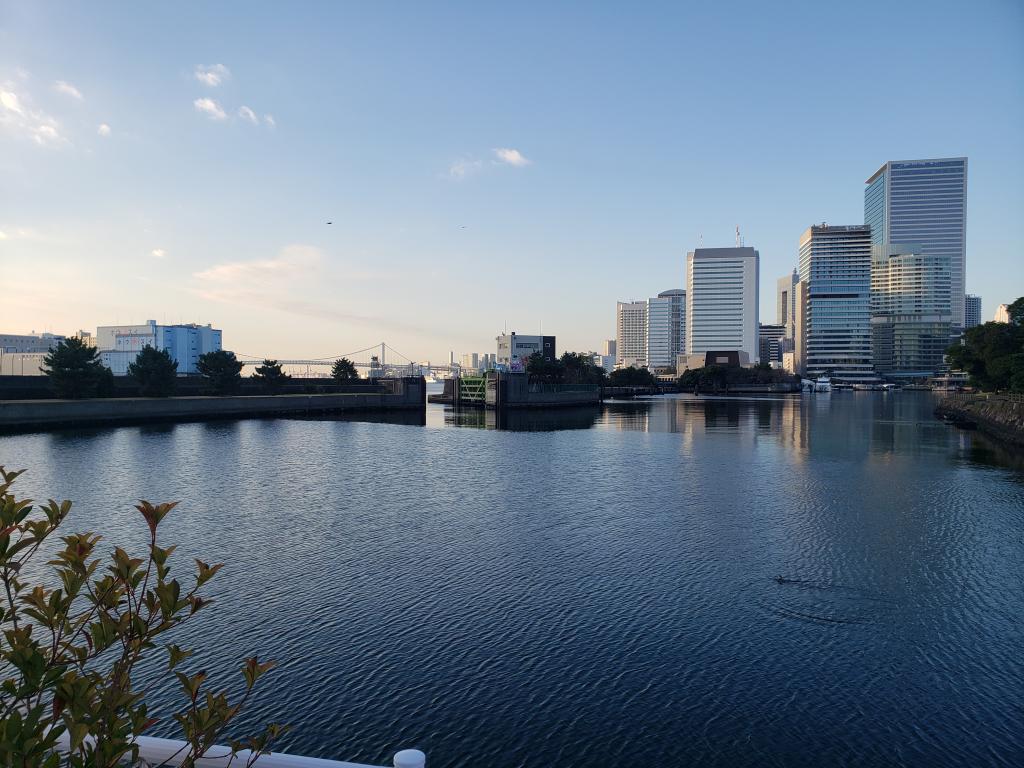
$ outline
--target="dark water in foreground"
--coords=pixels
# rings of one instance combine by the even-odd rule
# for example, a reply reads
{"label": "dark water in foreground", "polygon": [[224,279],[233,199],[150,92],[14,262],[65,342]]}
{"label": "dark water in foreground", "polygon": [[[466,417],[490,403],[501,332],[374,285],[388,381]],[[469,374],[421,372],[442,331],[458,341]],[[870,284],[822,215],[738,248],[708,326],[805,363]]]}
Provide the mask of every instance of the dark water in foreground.
{"label": "dark water in foreground", "polygon": [[[422,747],[431,766],[939,766],[1024,765],[1024,469],[1019,458],[932,419],[929,394],[909,393],[845,393],[773,400],[715,401],[664,399],[551,416],[515,417],[509,431],[455,429],[438,406],[428,409],[426,426],[346,421],[247,421],[0,437],[0,464],[31,468],[19,484],[25,494],[75,499],[72,527],[97,530],[112,544],[136,545],[144,528],[130,504],[137,498],[183,501],[161,529],[168,541],[178,541],[181,568],[195,555],[228,564],[210,589],[219,602],[179,639],[204,647],[195,661],[223,679],[252,650],[279,660],[250,715],[294,725],[283,743],[291,752],[386,765],[396,748]],[[463,422],[488,425],[478,414]]]}

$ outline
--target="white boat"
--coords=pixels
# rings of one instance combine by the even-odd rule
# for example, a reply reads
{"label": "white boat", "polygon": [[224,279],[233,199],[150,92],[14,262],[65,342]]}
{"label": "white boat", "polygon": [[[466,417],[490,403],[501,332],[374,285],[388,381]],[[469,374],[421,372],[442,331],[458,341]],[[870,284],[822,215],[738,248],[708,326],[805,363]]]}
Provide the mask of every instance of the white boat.
{"label": "white boat", "polygon": [[831,392],[832,388],[831,378],[825,376],[819,376],[814,382],[814,392]]}

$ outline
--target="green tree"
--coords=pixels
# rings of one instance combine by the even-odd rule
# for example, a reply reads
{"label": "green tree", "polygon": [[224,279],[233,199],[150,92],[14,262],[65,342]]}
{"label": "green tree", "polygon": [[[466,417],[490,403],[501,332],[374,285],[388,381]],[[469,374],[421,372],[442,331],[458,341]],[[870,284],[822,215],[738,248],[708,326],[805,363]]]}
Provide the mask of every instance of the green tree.
{"label": "green tree", "polygon": [[214,394],[221,395],[229,395],[237,392],[241,383],[241,372],[243,365],[236,357],[233,352],[222,350],[202,354],[197,361],[197,370],[205,378]]}
{"label": "green tree", "polygon": [[[243,663],[244,690],[233,701],[225,691],[209,692],[204,670],[190,674],[181,667],[194,652],[166,642],[169,632],[188,622],[211,602],[200,591],[221,567],[197,560],[195,577],[187,585],[170,576],[169,560],[175,548],[158,544],[157,528],[176,503],[152,504],[143,500],[136,507],[148,529],[147,553],[135,558],[118,546],[105,561],[94,554],[101,537],[90,533],[64,535],[48,564],[50,574],[31,560],[64,524],[72,508],[70,500],[34,506],[31,500],[17,498],[11,488],[20,472],[9,472],[0,465],[0,577],[5,589],[0,598],[0,619],[4,628],[0,641],[0,765],[108,768],[135,763],[139,756],[135,740],[154,724],[146,702],[147,691],[163,685],[182,689],[182,704],[174,714],[187,746],[177,758],[189,767],[216,743],[249,700],[257,680],[274,665],[252,656]],[[283,728],[272,723],[262,734],[244,743],[256,755],[264,752]],[[134,685],[133,672],[143,664],[147,667],[147,689]],[[154,654],[166,652],[166,665],[152,664]],[[232,752],[243,748],[242,742],[231,742]]]}
{"label": "green tree", "polygon": [[333,363],[331,376],[337,383],[344,383],[354,381],[359,379],[359,375],[353,362],[346,358],[340,358]]}
{"label": "green tree", "polygon": [[178,363],[174,361],[166,350],[158,350],[148,345],[140,351],[135,360],[128,367],[127,374],[139,384],[140,394],[145,397],[166,397],[172,394],[175,389]]}
{"label": "green tree", "polygon": [[289,375],[284,373],[282,366],[277,360],[265,359],[261,365],[257,367],[252,378],[262,384],[265,390],[273,394],[280,392],[283,387],[291,378]]}
{"label": "green tree", "polygon": [[657,378],[650,371],[645,368],[638,368],[634,366],[618,369],[611,372],[608,377],[608,384],[611,386],[655,386],[657,383]]}
{"label": "green tree", "polygon": [[1009,306],[1010,323],[989,322],[967,329],[960,342],[951,346],[946,353],[950,367],[967,373],[973,386],[986,391],[1006,390],[1024,393],[1024,297],[1020,297]]}
{"label": "green tree", "polygon": [[104,366],[100,360],[97,349],[87,345],[80,339],[73,337],[61,341],[45,356],[42,369],[49,378],[59,398],[79,399],[95,396],[97,387],[103,375]]}
{"label": "green tree", "polygon": [[538,380],[553,383],[561,382],[565,374],[565,367],[560,360],[548,361],[541,352],[538,351],[531,354],[527,361],[526,370],[532,380]]}
{"label": "green tree", "polygon": [[566,352],[561,356],[560,361],[564,373],[564,377],[567,382],[577,384],[603,384],[607,374],[603,368],[594,364],[593,359],[593,354],[587,353]]}

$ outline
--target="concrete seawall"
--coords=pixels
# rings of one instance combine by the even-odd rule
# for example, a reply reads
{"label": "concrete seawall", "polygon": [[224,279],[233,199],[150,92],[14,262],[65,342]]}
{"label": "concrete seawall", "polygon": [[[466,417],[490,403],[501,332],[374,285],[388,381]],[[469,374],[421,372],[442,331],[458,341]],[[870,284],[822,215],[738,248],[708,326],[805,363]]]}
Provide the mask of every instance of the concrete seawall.
{"label": "concrete seawall", "polygon": [[937,416],[967,427],[975,427],[985,433],[1000,440],[1024,448],[1024,397],[1019,396],[981,395],[953,395],[942,399],[934,410]]}
{"label": "concrete seawall", "polygon": [[18,431],[63,427],[181,421],[357,412],[405,411],[425,408],[425,382],[421,377],[384,381],[390,391],[339,394],[255,396],[143,398],[121,398],[78,400],[26,400],[0,401],[0,431]]}

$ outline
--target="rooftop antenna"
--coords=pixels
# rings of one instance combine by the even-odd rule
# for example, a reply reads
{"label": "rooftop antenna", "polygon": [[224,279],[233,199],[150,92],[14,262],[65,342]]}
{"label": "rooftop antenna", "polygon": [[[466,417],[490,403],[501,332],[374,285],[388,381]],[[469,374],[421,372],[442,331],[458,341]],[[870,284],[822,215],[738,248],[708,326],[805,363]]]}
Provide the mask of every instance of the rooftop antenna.
{"label": "rooftop antenna", "polygon": [[699,233],[699,247],[703,247],[703,237],[702,233]]}
{"label": "rooftop antenna", "polygon": [[735,233],[735,245],[738,249],[741,243],[740,230],[739,226],[737,223]]}

